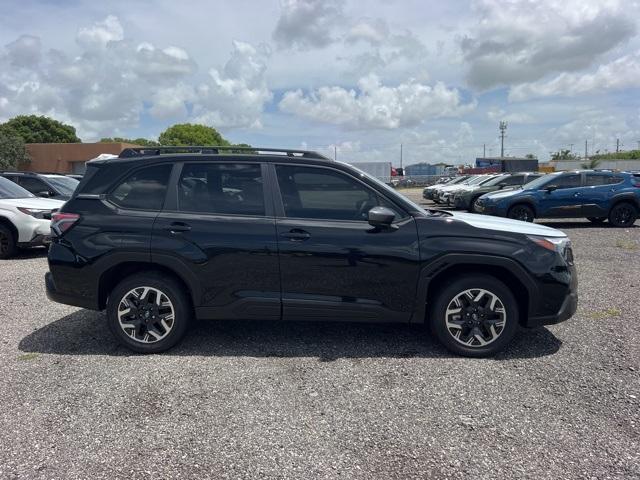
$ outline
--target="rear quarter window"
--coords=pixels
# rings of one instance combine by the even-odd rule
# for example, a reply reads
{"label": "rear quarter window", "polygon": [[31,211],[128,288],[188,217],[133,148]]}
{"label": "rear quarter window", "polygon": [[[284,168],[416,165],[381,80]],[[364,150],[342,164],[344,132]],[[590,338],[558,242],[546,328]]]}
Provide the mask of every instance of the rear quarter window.
{"label": "rear quarter window", "polygon": [[165,199],[170,174],[172,169],[172,165],[166,164],[143,168],[134,172],[123,180],[107,197],[113,203],[122,208],[141,210],[161,210]]}

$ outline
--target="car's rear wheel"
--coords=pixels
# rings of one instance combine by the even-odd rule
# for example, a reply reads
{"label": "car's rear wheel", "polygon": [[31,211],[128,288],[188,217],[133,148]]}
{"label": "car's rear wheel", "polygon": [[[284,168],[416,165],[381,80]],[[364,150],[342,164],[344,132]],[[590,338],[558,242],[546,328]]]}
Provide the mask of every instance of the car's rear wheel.
{"label": "car's rear wheel", "polygon": [[529,222],[531,222],[534,220],[535,216],[533,209],[527,205],[523,204],[516,204],[509,209],[507,215],[508,218]]}
{"label": "car's rear wheel", "polygon": [[432,333],[440,340],[445,347],[454,353],[466,356],[477,357],[491,356],[501,350],[511,341],[517,330],[519,321],[518,306],[514,295],[506,285],[494,277],[486,275],[476,274],[449,283],[436,293],[430,312],[429,321]]}
{"label": "car's rear wheel", "polygon": [[624,203],[619,203],[614,206],[609,213],[608,219],[610,224],[615,227],[629,227],[633,225],[638,216],[637,209],[631,203],[623,202]]}
{"label": "car's rear wheel", "polygon": [[179,342],[186,333],[192,314],[188,297],[182,286],[171,277],[158,273],[149,272],[134,275],[124,280],[116,286],[109,296],[107,303],[107,315],[109,328],[121,344],[134,351],[142,353],[158,353],[169,349]]}
{"label": "car's rear wheel", "polygon": [[6,259],[10,258],[16,254],[17,250],[17,244],[15,236],[13,232],[6,226],[0,224],[0,259]]}
{"label": "car's rear wheel", "polygon": [[588,220],[592,223],[597,224],[601,224],[605,222],[606,221],[606,217],[587,217]]}

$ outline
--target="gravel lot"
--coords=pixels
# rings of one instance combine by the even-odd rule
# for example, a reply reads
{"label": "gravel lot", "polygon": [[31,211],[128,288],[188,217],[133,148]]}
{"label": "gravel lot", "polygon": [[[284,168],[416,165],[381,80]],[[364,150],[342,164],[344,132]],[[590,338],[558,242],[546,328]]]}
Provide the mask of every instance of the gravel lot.
{"label": "gravel lot", "polygon": [[577,315],[565,324],[520,333],[509,349],[494,359],[478,360],[452,357],[418,328],[405,326],[241,322],[199,323],[181,345],[166,355],[133,356],[114,343],[101,314],[51,303],[45,297],[42,277],[47,269],[45,252],[33,252],[0,264],[0,317],[4,326],[0,341],[0,478],[490,478],[640,478],[640,225],[626,230],[596,227],[581,221],[545,221],[567,232],[573,241],[580,279],[580,303]]}

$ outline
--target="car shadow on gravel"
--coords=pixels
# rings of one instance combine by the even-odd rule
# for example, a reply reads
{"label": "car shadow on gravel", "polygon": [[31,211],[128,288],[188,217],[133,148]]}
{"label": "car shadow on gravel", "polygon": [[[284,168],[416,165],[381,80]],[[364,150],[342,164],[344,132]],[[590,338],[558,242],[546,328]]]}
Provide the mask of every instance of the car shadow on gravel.
{"label": "car shadow on gravel", "polygon": [[18,253],[15,256],[11,257],[11,260],[30,259],[47,257],[48,252],[48,248],[40,247],[33,248],[29,248],[19,249]]}
{"label": "car shadow on gravel", "polygon": [[[236,356],[259,357],[318,357],[320,361],[331,361],[342,358],[393,357],[400,358],[413,358],[451,357],[450,353],[426,333],[425,329],[420,326],[381,324],[257,321],[201,321],[194,324],[185,338],[181,343],[165,354],[177,356]],[[116,342],[107,327],[105,315],[94,311],[80,310],[32,332],[21,340],[18,348],[24,352],[70,355],[131,355],[131,352]],[[494,359],[503,360],[540,357],[555,354],[563,343],[545,328],[531,330],[521,330],[506,350],[498,354]]]}

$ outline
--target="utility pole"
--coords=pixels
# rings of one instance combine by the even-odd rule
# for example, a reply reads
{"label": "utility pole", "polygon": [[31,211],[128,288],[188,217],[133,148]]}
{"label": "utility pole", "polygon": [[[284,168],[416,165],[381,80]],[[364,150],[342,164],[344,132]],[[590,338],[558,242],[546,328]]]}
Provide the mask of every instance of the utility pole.
{"label": "utility pole", "polygon": [[337,161],[337,147],[338,146],[334,145],[334,161]]}
{"label": "utility pole", "polygon": [[618,137],[616,140],[616,153],[619,153],[619,149],[620,143]]}
{"label": "utility pole", "polygon": [[401,142],[400,147],[400,167],[402,170],[403,164],[403,145]]}
{"label": "utility pole", "polygon": [[572,142],[570,145],[570,153],[572,153],[572,150],[574,145]]}
{"label": "utility pole", "polygon": [[[483,158],[486,158],[486,144],[483,144]],[[640,146],[640,141],[638,142],[639,144]],[[639,148],[640,150],[640,147]]]}
{"label": "utility pole", "polygon": [[585,153],[584,157],[586,161],[588,158],[588,140],[585,140]]}
{"label": "utility pole", "polygon": [[502,120],[499,124],[500,135],[501,139],[501,158],[505,157],[504,156],[504,140],[505,134],[507,127],[507,122]]}

